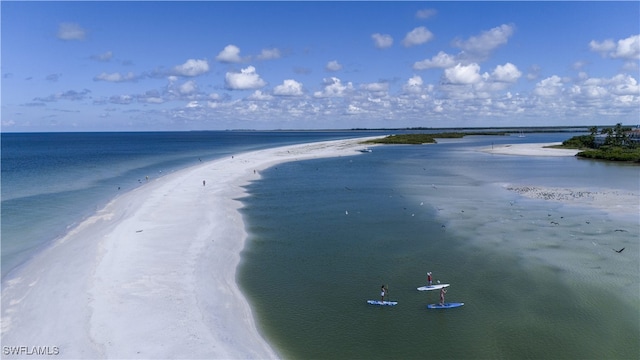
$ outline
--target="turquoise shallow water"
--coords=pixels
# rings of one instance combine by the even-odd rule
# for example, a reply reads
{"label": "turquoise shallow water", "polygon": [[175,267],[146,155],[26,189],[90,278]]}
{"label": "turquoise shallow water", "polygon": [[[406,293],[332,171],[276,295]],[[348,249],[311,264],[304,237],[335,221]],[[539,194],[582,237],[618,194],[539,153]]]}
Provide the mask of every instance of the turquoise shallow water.
{"label": "turquoise shallow water", "polygon": [[147,178],[154,179],[179,169],[194,165],[200,162],[241,152],[289,144],[371,135],[377,132],[339,131],[203,131],[199,132],[124,132],[102,133],[1,133],[1,203],[2,277],[25,261],[53,240],[62,236],[82,220],[95,212],[117,195],[144,184]]}
{"label": "turquoise shallow water", "polygon": [[[269,340],[287,358],[337,359],[422,358],[613,359],[638,358],[640,330],[640,278],[638,256],[640,229],[638,221],[612,217],[598,210],[567,206],[543,200],[525,199],[499,186],[504,182],[555,187],[605,187],[638,191],[638,168],[580,161],[574,158],[538,158],[494,156],[473,150],[493,143],[522,141],[517,138],[473,137],[458,141],[444,141],[437,145],[376,147],[372,153],[358,156],[281,164],[263,173],[264,178],[248,186],[250,196],[243,199],[245,219],[250,235],[238,276]],[[432,271],[435,279],[451,284],[446,300],[465,302],[465,307],[444,311],[426,310],[426,304],[438,301],[438,294],[418,292],[415,288],[426,283],[426,271]],[[400,301],[396,307],[372,307],[364,301],[377,298],[381,283],[389,286],[391,300]],[[558,141],[558,134],[531,135],[527,141]],[[628,249],[620,255],[610,250],[619,245]]]}

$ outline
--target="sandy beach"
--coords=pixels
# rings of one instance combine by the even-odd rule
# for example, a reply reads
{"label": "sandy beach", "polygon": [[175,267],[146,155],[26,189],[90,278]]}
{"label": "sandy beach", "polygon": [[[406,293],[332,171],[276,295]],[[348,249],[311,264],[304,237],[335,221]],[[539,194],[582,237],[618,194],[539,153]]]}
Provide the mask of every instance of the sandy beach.
{"label": "sandy beach", "polygon": [[149,181],[135,190],[119,196],[7,277],[2,287],[2,341],[4,358],[147,358],[270,359],[279,357],[276,351],[263,339],[254,322],[250,306],[236,285],[236,269],[247,236],[239,209],[242,204],[237,200],[246,195],[242,185],[260,177],[260,171],[278,163],[312,158],[346,156],[360,154],[362,138],[288,146],[240,154],[209,162]]}
{"label": "sandy beach", "polygon": [[[504,184],[504,188],[529,198],[560,202],[564,204],[597,208],[615,214],[636,217],[640,210],[640,195],[636,192],[625,192],[616,190],[604,189],[553,188],[530,185]],[[489,147],[480,149],[481,151],[493,154],[528,156],[575,156],[580,150],[548,148],[549,146],[562,144],[558,143],[539,143],[509,144]]]}
{"label": "sandy beach", "polygon": [[482,151],[494,154],[513,155],[536,156],[575,156],[580,150],[568,149],[563,149],[549,148],[549,146],[560,145],[560,141],[555,143],[536,143],[514,144],[497,145],[480,149]]}

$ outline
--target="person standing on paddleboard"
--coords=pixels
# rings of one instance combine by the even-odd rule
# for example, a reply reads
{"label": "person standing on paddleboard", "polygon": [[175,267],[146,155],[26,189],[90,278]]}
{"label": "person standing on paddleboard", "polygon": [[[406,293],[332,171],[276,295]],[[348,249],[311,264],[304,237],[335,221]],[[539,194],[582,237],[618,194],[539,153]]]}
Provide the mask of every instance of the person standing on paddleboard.
{"label": "person standing on paddleboard", "polygon": [[387,290],[383,284],[381,287],[381,301],[384,301],[384,298],[387,292]]}
{"label": "person standing on paddleboard", "polygon": [[444,288],[441,288],[440,293],[440,305],[442,305],[443,306],[445,302],[445,295],[447,292],[448,291]]}
{"label": "person standing on paddleboard", "polygon": [[432,284],[432,274],[431,272],[427,272],[428,284],[428,286],[431,286]]}

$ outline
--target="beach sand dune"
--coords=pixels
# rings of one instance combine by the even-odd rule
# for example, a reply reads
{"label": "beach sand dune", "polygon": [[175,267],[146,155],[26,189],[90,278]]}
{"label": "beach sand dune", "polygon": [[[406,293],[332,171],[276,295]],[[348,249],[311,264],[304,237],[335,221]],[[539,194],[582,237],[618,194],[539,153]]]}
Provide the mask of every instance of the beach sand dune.
{"label": "beach sand dune", "polygon": [[48,355],[55,354],[57,358],[152,358],[264,359],[278,357],[277,352],[263,339],[254,322],[250,306],[236,285],[236,269],[247,234],[239,209],[241,204],[237,199],[245,195],[242,186],[259,177],[260,171],[277,163],[305,159],[359,154],[361,138],[282,147],[241,154],[192,167],[151,181],[136,189],[120,196],[42,251],[27,263],[7,276],[2,287],[2,343],[5,358],[33,358],[33,354]]}

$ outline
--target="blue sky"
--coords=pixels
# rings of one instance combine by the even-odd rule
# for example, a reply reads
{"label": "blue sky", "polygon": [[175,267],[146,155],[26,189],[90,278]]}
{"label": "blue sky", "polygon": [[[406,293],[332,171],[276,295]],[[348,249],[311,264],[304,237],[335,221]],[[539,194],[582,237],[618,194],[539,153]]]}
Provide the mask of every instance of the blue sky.
{"label": "blue sky", "polygon": [[261,129],[289,129],[524,126],[637,124],[640,120],[640,2],[206,2],[1,2],[2,131],[119,131]]}

